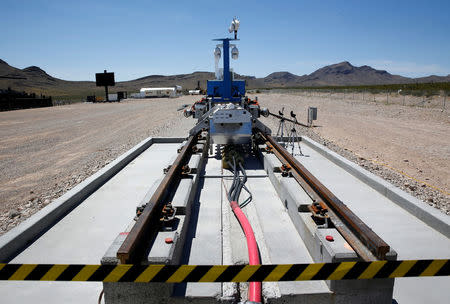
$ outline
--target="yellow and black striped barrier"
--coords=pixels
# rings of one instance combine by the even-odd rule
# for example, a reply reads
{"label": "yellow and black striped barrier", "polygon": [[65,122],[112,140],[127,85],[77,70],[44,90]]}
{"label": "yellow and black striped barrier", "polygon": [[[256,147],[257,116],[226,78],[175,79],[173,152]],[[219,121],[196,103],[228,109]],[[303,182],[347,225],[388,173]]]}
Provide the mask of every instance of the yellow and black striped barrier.
{"label": "yellow and black striped barrier", "polygon": [[448,259],[441,260],[415,260],[393,261],[358,262],[325,263],[307,264],[251,265],[133,265],[128,264],[120,265],[90,265],[68,264],[0,264],[0,280],[49,281],[91,281],[114,282],[165,282],[169,283],[192,282],[240,282],[263,281],[292,281],[366,279],[406,277],[450,276],[450,263]]}

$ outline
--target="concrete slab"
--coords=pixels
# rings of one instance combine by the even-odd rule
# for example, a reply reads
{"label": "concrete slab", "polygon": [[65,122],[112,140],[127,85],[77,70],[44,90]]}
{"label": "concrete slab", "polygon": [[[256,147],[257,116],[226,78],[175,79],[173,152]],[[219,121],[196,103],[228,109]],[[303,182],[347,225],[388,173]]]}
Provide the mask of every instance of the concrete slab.
{"label": "concrete slab", "polygon": [[[187,257],[190,255],[184,253],[185,244],[188,239],[187,248],[192,242],[191,237],[187,235],[188,229],[196,220],[191,221],[191,214],[193,202],[197,196],[199,176],[204,165],[204,158],[206,154],[199,149],[200,154],[194,154],[190,161],[198,156],[197,160],[193,167],[195,170],[181,179],[174,193],[169,194],[167,200],[172,202],[173,206],[176,210],[174,221],[169,225],[158,232],[153,242],[149,252],[147,262],[151,264],[170,264],[175,265],[188,263]],[[163,289],[157,284],[132,284],[113,283],[109,284],[104,284],[104,290],[108,303],[132,303],[143,301],[150,303],[159,303],[170,299],[171,302],[175,301],[183,303],[187,299],[186,294],[186,284],[165,284],[171,287],[168,289],[166,285]],[[142,295],[153,294],[154,296],[150,299],[146,299]],[[203,300],[205,295],[204,293],[199,293]],[[132,295],[125,300],[124,295]],[[102,262],[108,257],[104,256]],[[116,255],[117,249],[112,255]],[[146,198],[151,194],[147,193]],[[196,210],[195,216],[199,213]]]}
{"label": "concrete slab", "polygon": [[[120,232],[125,230],[130,221],[135,216],[135,208],[141,201],[154,181],[161,177],[164,161],[175,153],[178,144],[155,144],[145,151],[105,184],[43,235],[12,261],[14,263],[65,263],[98,264],[103,255]],[[7,282],[1,281],[0,288],[2,295],[2,303],[28,303],[32,302],[61,303],[91,303],[97,300],[102,287],[101,283],[30,282]],[[162,161],[155,162],[155,158]]]}
{"label": "concrete slab", "polygon": [[31,243],[57,222],[113,176],[154,143],[154,139],[149,137],[131,149],[120,156],[112,162],[79,184],[59,198],[4,235],[0,239],[0,261],[4,262],[8,262],[27,247]]}
{"label": "concrete slab", "polygon": [[406,210],[416,217],[420,219],[433,228],[450,238],[450,217],[444,214],[437,209],[432,207],[391,184],[387,181],[339,155],[333,151],[317,143],[306,137],[305,136],[302,140],[309,146],[327,159],[336,164],[351,174],[388,198],[393,202]]}
{"label": "concrete slab", "polygon": [[190,212],[190,210],[189,197],[190,197],[193,185],[193,179],[191,178],[184,178],[182,179],[181,179],[176,191],[176,192],[172,199],[172,206],[177,209],[176,210],[176,214],[179,215],[185,215]]}
{"label": "concrete slab", "polygon": [[[311,157],[298,158],[303,165],[334,193],[356,214],[397,252],[399,260],[408,259],[429,259],[448,258],[450,251],[450,239],[426,224],[420,218],[416,217],[364,182],[332,162],[312,148],[304,145],[301,149]],[[439,288],[438,286],[450,285],[450,278],[432,278],[425,280],[420,279],[400,281],[401,283],[394,286],[394,298],[400,303],[420,303],[429,302],[428,294],[432,291],[434,297],[443,303],[448,301],[448,295],[445,288]],[[428,293],[418,293],[416,297],[411,298],[411,292],[418,290],[428,290]]]}
{"label": "concrete slab", "polygon": [[[252,192],[254,199],[252,203],[255,207],[259,218],[259,222],[263,232],[266,245],[268,249],[270,257],[272,263],[277,264],[302,263],[312,263],[313,260],[290,218],[285,206],[278,196],[267,177],[266,179],[249,179],[246,184]],[[307,281],[305,282],[282,282],[278,283],[282,298],[283,296],[290,297],[292,301],[300,300],[292,298],[297,295],[306,294],[310,295],[317,294],[332,294],[324,281]]]}
{"label": "concrete slab", "polygon": [[[316,237],[320,243],[323,248],[320,250],[321,256],[321,262],[334,262],[357,261],[358,257],[354,250],[350,246],[336,229],[332,228],[326,229],[320,229],[316,230]],[[325,237],[330,236],[334,239],[332,241],[328,241]]]}
{"label": "concrete slab", "polygon": [[306,146],[303,148],[311,157],[299,159],[303,165],[313,174],[338,197],[371,228],[382,238],[398,252],[398,259],[416,259],[447,258],[450,251],[450,240],[442,234],[429,226],[369,186],[338,166],[332,163],[315,151]]}
{"label": "concrete slab", "polygon": [[[221,186],[221,179],[204,179],[200,183],[200,192],[197,200],[194,201],[194,207],[192,211],[191,218],[192,224],[188,233],[187,245],[185,247],[185,253],[188,257],[187,263],[193,265],[222,265],[222,217]],[[208,298],[216,300],[220,298],[222,294],[222,283],[186,283],[185,296],[188,298]]]}
{"label": "concrete slab", "polygon": [[[148,255],[148,264],[172,264],[176,265],[180,263],[182,248],[184,243],[181,237],[183,230],[187,224],[185,221],[185,216],[181,215],[176,215],[176,228],[172,231],[160,231],[156,236],[152,247]],[[165,241],[168,237],[172,239],[172,243],[168,243]]]}
{"label": "concrete slab", "polygon": [[[135,214],[135,208],[144,198],[155,181],[162,177],[163,166],[175,155],[179,143],[154,145],[138,157],[59,222],[13,261],[17,263],[88,263],[97,264],[120,232],[126,230]],[[299,157],[300,161],[355,212],[365,222],[397,251],[400,259],[433,258],[447,258],[450,251],[449,239],[404,209],[369,183],[337,165],[315,147],[302,145],[303,152],[310,157]],[[293,222],[292,215],[311,201],[304,192],[299,192],[292,182],[276,173],[271,177],[279,189],[287,189],[286,194],[279,195],[262,167],[263,163],[251,158],[245,163],[249,178],[247,184],[253,194],[254,200],[244,210],[252,224],[260,247],[262,262],[267,263],[312,263],[313,259],[298,232],[298,223]],[[204,178],[194,177],[200,180],[201,191],[194,202],[183,254],[183,263],[196,264],[229,264],[246,261],[247,250],[242,232],[228,205],[221,181],[229,182],[230,171],[221,171],[221,159],[210,156]],[[141,294],[139,286],[122,284],[111,296],[129,301],[141,301],[148,296],[157,301],[184,303],[196,302],[209,303],[246,299],[246,284],[220,283],[175,285],[176,297],[170,297],[173,284],[161,284]],[[0,291],[3,291],[2,303],[27,303],[32,302],[63,303],[96,302],[103,284],[92,283],[36,282],[0,282]],[[361,290],[366,290],[365,282],[361,282],[353,291],[340,288],[334,295],[324,281],[288,282],[262,284],[267,303],[343,303],[360,299]],[[445,291],[450,284],[450,278],[410,278],[396,280],[394,298],[400,303],[444,302],[449,301]],[[305,220],[302,229],[313,237],[323,239],[323,235],[317,236]],[[123,296],[125,290],[132,290],[134,294]],[[329,252],[338,250],[331,246]],[[367,294],[367,302],[372,295]],[[292,202],[286,205],[287,198]],[[326,231],[332,234],[336,231]]]}

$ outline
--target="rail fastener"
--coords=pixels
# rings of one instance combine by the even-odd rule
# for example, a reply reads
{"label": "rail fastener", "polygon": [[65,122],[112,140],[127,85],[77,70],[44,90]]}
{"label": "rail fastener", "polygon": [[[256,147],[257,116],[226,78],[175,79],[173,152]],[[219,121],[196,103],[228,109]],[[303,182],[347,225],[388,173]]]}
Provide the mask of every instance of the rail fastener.
{"label": "rail fastener", "polygon": [[366,261],[384,260],[391,247],[371,229],[337,197],[311,173],[293,156],[270,135],[259,132],[259,138],[263,139],[284,166],[289,167],[289,171],[300,185],[314,201],[322,204],[329,209],[327,213],[336,228],[343,236],[361,258]]}

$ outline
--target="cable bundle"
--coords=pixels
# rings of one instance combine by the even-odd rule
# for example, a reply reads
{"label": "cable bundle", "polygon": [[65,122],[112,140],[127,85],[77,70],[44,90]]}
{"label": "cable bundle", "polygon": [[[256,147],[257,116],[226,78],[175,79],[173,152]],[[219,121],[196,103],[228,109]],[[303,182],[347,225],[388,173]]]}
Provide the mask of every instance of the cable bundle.
{"label": "cable bundle", "polygon": [[[236,159],[233,155],[232,162],[227,162],[229,166],[232,170],[234,175],[233,176],[233,181],[231,186],[227,194],[229,202],[236,201],[237,203],[241,192],[243,188],[249,195],[239,206],[241,208],[245,207],[246,205],[250,203],[252,199],[252,195],[248,188],[245,185],[247,178],[246,172],[240,161],[236,162]],[[243,176],[241,179],[239,172],[242,171]]]}

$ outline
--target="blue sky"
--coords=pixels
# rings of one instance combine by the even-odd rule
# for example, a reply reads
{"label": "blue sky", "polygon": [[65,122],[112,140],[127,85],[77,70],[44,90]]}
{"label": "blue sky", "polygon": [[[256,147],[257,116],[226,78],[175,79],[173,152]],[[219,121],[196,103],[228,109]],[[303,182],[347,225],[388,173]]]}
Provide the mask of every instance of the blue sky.
{"label": "blue sky", "polygon": [[56,77],[69,80],[93,80],[95,73],[107,69],[116,73],[116,80],[128,80],[153,74],[169,75],[199,71],[214,71],[213,51],[215,43],[211,39],[229,36],[227,29],[233,16],[237,16],[241,21],[238,46],[240,53],[240,59],[232,62],[235,71],[242,74],[263,77],[274,71],[288,71],[299,75],[308,74],[325,65],[345,61],[358,66],[365,64],[397,74],[413,77],[424,76],[432,74],[445,75],[450,74],[450,1],[342,1],[131,1],[106,1],[0,0],[0,58],[19,68],[36,65]]}

